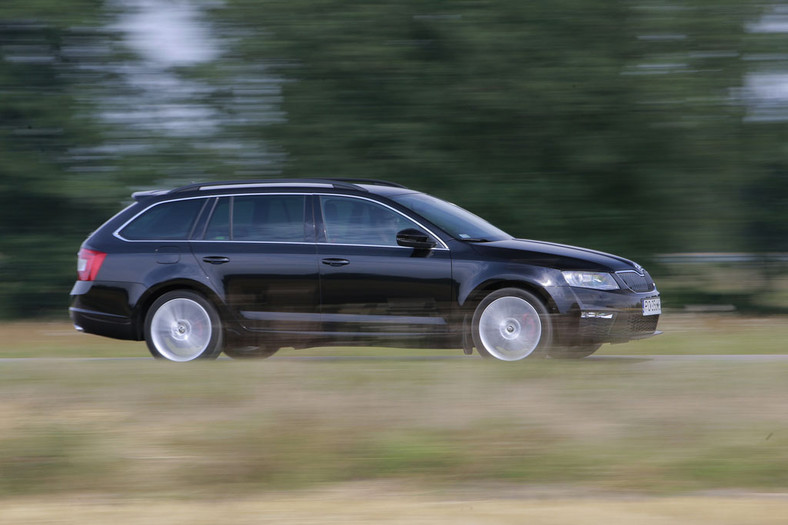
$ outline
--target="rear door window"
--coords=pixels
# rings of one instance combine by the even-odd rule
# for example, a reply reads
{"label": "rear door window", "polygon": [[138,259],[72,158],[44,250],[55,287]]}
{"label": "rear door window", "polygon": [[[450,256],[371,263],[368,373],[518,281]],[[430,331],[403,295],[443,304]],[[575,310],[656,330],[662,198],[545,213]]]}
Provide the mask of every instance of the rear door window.
{"label": "rear door window", "polygon": [[227,197],[220,199],[206,228],[205,240],[223,240],[269,242],[304,242],[306,238],[305,214],[306,202],[304,195],[253,195],[245,196]]}

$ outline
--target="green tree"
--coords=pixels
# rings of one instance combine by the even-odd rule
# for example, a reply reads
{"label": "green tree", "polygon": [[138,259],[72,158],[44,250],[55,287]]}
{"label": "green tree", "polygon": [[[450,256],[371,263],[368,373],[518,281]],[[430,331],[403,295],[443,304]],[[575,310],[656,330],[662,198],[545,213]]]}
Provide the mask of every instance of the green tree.
{"label": "green tree", "polygon": [[384,177],[445,196],[506,227],[515,235],[590,245],[644,259],[659,251],[739,248],[741,236],[730,236],[731,226],[740,227],[735,195],[747,168],[742,139],[743,106],[730,96],[742,83],[746,22],[759,13],[756,5],[730,1],[710,3],[697,0],[677,6],[660,2],[550,1],[524,2],[517,0],[482,3],[453,1],[345,2],[339,0],[270,2],[232,0],[222,14],[235,25],[266,29],[247,33],[240,50],[247,61],[262,61],[289,78],[284,90],[285,122],[258,130],[269,140],[282,144],[290,157],[284,171],[293,176]]}

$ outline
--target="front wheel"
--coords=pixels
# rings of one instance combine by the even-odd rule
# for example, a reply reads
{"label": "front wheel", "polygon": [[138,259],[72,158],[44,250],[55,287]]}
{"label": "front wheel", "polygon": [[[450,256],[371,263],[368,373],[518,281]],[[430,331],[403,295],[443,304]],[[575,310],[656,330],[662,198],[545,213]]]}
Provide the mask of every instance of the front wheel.
{"label": "front wheel", "polygon": [[145,339],[150,352],[156,358],[179,362],[191,361],[197,359],[216,359],[222,350],[223,338],[222,324],[215,307],[201,295],[190,291],[172,291],[164,294],[153,303],[146,316],[145,323]]}
{"label": "front wheel", "polygon": [[529,292],[516,288],[504,288],[491,293],[481,301],[474,312],[472,324],[472,336],[477,350],[482,357],[508,361],[516,361],[532,356],[543,356],[552,339],[552,324],[547,309],[539,299]]}

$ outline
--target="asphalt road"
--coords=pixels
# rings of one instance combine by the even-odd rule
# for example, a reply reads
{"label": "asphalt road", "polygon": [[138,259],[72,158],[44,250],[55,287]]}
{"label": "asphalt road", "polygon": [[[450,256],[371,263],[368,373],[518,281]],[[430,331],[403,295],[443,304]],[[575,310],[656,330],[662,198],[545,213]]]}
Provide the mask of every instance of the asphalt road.
{"label": "asphalt road", "polygon": [[[788,362],[788,354],[739,354],[735,355],[617,355],[613,356],[603,355],[593,355],[581,360],[583,362],[598,363],[629,362],[633,364],[644,363],[693,362],[700,361],[723,362]],[[387,356],[302,356],[290,354],[274,356],[264,361],[431,361],[454,360],[481,360],[477,355],[470,356],[451,354],[437,356],[433,355],[417,356],[399,356],[395,355]],[[35,362],[92,361],[131,361],[154,360],[149,356],[137,357],[71,357],[55,358],[51,357],[31,358],[0,358],[0,363],[7,363],[31,361]],[[229,357],[221,356],[219,361],[233,361]]]}

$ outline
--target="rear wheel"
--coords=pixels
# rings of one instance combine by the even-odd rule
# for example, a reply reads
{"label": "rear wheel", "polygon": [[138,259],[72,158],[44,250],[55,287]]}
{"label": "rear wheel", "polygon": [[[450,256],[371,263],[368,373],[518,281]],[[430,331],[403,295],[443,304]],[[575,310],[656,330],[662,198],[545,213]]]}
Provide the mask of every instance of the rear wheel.
{"label": "rear wheel", "polygon": [[504,361],[515,361],[534,356],[543,356],[552,338],[552,325],[547,309],[539,299],[529,292],[516,288],[504,288],[491,293],[480,302],[474,313],[472,324],[472,334],[475,346],[482,357],[498,359]]}
{"label": "rear wheel", "polygon": [[179,362],[191,361],[197,359],[215,359],[222,352],[223,330],[221,321],[215,307],[201,295],[190,291],[173,291],[163,295],[156,300],[147,313],[145,323],[145,339],[150,352],[154,357]]}

